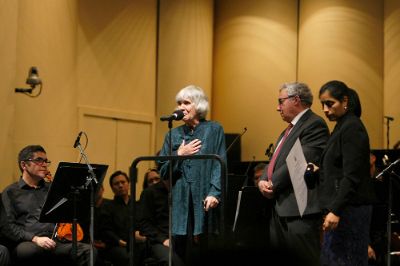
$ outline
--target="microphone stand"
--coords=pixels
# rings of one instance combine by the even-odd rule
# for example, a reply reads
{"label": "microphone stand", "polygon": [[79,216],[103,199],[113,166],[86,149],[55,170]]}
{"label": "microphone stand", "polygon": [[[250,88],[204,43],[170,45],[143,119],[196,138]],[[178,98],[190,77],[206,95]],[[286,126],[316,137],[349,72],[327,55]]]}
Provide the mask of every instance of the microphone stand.
{"label": "microphone stand", "polygon": [[[387,266],[391,266],[391,244],[392,224],[392,194],[392,177],[395,177],[400,178],[394,171],[391,171],[388,181],[388,203],[387,224]],[[400,159],[397,159],[396,161],[392,163],[381,172],[375,178],[381,181],[383,180],[383,175],[387,173],[389,171],[396,165],[400,162]]]}
{"label": "microphone stand", "polygon": [[[85,185],[85,189],[87,189],[90,185],[90,230],[89,228],[90,236],[90,266],[94,266],[94,252],[93,248],[94,238],[94,196],[93,181],[97,186],[98,182],[98,181],[94,172],[93,168],[90,164],[87,156],[82,148],[82,147],[79,141],[78,141],[76,146],[79,150],[81,156],[85,162],[88,167],[88,171],[89,175],[87,177]],[[76,224],[73,224],[73,231],[75,231],[72,235],[76,237]],[[75,251],[76,253],[76,248]]]}
{"label": "microphone stand", "polygon": [[245,127],[244,126],[244,130],[240,135],[236,136],[236,137],[228,147],[226,150],[226,154],[228,154],[229,151],[237,141],[240,137],[241,137],[247,132],[247,128]]}
{"label": "microphone stand", "polygon": [[[169,237],[169,255],[168,266],[172,266],[172,253],[173,247],[172,242],[172,189],[173,181],[172,183],[173,174],[172,163],[174,161],[170,161],[169,168],[169,189],[168,194],[169,214],[169,233],[168,231]],[[169,120],[168,122],[169,136],[169,155],[172,156],[172,150],[173,152],[172,145],[172,129],[173,125],[172,121],[174,120]]]}

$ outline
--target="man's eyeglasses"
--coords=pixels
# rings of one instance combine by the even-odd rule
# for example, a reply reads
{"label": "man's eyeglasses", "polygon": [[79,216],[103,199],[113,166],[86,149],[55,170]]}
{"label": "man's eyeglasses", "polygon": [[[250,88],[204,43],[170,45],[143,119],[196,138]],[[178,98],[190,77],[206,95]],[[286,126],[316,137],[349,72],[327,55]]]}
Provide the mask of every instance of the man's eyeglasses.
{"label": "man's eyeglasses", "polygon": [[29,161],[39,165],[43,165],[45,162],[48,166],[49,164],[50,166],[51,162],[50,160],[39,157],[34,159],[30,159],[26,160]]}
{"label": "man's eyeglasses", "polygon": [[286,101],[284,100],[286,100],[290,98],[296,97],[298,95],[293,95],[286,97],[282,98],[278,98],[278,104],[281,105]]}
{"label": "man's eyeglasses", "polygon": [[336,103],[333,101],[328,100],[326,101],[321,101],[322,107],[323,109],[324,107],[324,105],[328,107],[329,108],[330,108]]}

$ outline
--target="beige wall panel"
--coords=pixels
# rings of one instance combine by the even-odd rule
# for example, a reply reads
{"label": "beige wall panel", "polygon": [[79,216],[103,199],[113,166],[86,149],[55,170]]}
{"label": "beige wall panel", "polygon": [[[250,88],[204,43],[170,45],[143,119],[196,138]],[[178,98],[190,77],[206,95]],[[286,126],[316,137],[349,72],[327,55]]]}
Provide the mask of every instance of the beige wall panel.
{"label": "beige wall panel", "polygon": [[[39,75],[43,83],[43,89],[41,95],[35,98],[31,98],[21,94],[15,94],[15,132],[13,139],[15,143],[14,158],[21,148],[30,144],[42,144],[47,151],[49,157],[55,162],[62,160],[69,160],[73,158],[72,142],[75,134],[77,117],[75,94],[76,90],[75,69],[75,59],[76,55],[75,46],[76,20],[75,1],[63,0],[57,1],[45,0],[41,1],[19,1],[17,39],[17,73],[14,87],[24,87],[30,66],[38,66]],[[54,164],[49,168],[54,171]],[[39,91],[38,87],[33,94]]]}
{"label": "beige wall panel", "polygon": [[[90,159],[90,163],[103,163],[109,165],[104,186],[105,190],[105,197],[112,198],[113,196],[111,189],[108,183],[109,176],[116,170],[120,170],[126,172],[129,176],[129,169],[134,159],[141,156],[147,156],[152,155],[152,148],[154,145],[154,122],[153,117],[147,116],[142,116],[131,113],[110,109],[79,106],[79,126],[89,136],[89,144],[86,153]],[[143,162],[138,165],[139,171],[138,175],[139,179],[137,187],[137,198],[141,190],[141,184],[144,172],[154,163],[150,162]],[[81,141],[83,148],[87,142],[83,136]],[[79,155],[78,148],[75,154]]]}
{"label": "beige wall panel", "polygon": [[[326,82],[334,79],[341,80],[357,91],[360,97],[363,109],[362,119],[368,131],[372,148],[382,148],[383,140],[382,128],[383,114],[383,32],[382,16],[383,12],[383,2],[372,0],[355,0],[351,1],[339,0],[332,1],[310,0],[302,0],[300,6],[299,56],[299,80],[306,82],[312,87],[315,97],[313,109],[322,116],[322,111],[318,99],[318,90]],[[329,122],[330,129],[335,125]]]}
{"label": "beige wall panel", "polygon": [[278,1],[246,1],[245,6],[243,1],[237,0],[216,1],[215,23],[213,97],[213,118],[221,122],[226,133],[240,133],[246,126],[248,130],[241,140],[242,146],[242,161],[251,160],[254,155],[256,160],[268,160],[264,153],[270,143],[275,143],[277,137],[284,128],[285,124],[276,111],[277,104],[278,90],[282,83],[296,80],[297,41],[297,1],[292,0]]}
{"label": "beige wall panel", "polygon": [[156,0],[147,1],[137,0],[119,0],[115,1],[101,0],[87,0],[78,2],[79,35],[78,48],[78,70],[79,104],[107,108],[114,108],[154,116],[155,112],[155,63],[156,41]]}
{"label": "beige wall panel", "polygon": [[[203,88],[211,101],[212,49],[213,19],[213,0],[164,0],[160,2],[158,56],[157,117],[171,113],[176,108],[175,96],[180,89],[191,84],[197,85]],[[158,121],[157,125],[156,150],[161,149],[165,134],[168,130],[167,123]]]}
{"label": "beige wall panel", "polygon": [[[385,42],[385,47],[384,60],[385,64],[384,68],[385,70],[384,74],[385,78],[384,83],[384,114],[395,118],[394,122],[390,122],[389,141],[389,147],[392,148],[400,139],[400,108],[399,104],[400,98],[400,90],[399,86],[400,82],[400,7],[400,1],[396,0],[385,0],[384,30]],[[384,149],[387,145],[387,136],[386,125],[384,125],[385,131]]]}
{"label": "beige wall panel", "polygon": [[[142,156],[153,156],[153,150],[151,149],[153,142],[152,125],[149,123],[145,123],[123,120],[118,120],[117,125],[117,138],[116,161],[116,170],[121,170],[129,174],[130,166],[135,159]],[[142,190],[143,176],[147,169],[154,165],[154,162],[150,161],[142,161],[137,165],[138,171],[138,180],[136,184],[136,199],[140,199],[140,194]],[[113,173],[109,172],[108,177]]]}
{"label": "beige wall panel", "polygon": [[6,186],[12,182],[17,174],[14,170],[17,165],[17,156],[14,150],[14,145],[13,138],[15,123],[14,115],[15,107],[15,98],[16,96],[14,92],[16,69],[16,46],[17,40],[18,16],[18,1],[12,1],[0,0],[0,32],[1,36],[0,47],[0,56],[1,60],[0,69],[2,80],[0,83],[0,150],[2,151],[0,155],[0,171],[3,175],[0,179],[0,192]]}
{"label": "beige wall panel", "polygon": [[[108,178],[115,170],[120,169],[129,174],[129,167],[134,156],[154,154],[154,133],[143,134],[143,127],[150,129],[152,124],[137,122],[140,124],[123,121],[124,113],[128,113],[127,118],[135,117],[147,121],[153,121],[156,108],[156,84],[155,80],[156,66],[156,43],[157,1],[127,0],[110,1],[106,0],[87,0],[78,2],[78,17],[79,21],[78,38],[78,71],[79,105],[103,109],[118,113],[117,118],[110,117],[106,119],[115,119],[113,130],[102,127],[108,125],[103,123],[93,124],[94,138],[99,138],[98,142],[92,144],[97,156],[106,158],[112,162],[109,169],[105,186],[105,196],[112,199],[112,193],[108,183]],[[107,145],[103,146],[106,140]]]}

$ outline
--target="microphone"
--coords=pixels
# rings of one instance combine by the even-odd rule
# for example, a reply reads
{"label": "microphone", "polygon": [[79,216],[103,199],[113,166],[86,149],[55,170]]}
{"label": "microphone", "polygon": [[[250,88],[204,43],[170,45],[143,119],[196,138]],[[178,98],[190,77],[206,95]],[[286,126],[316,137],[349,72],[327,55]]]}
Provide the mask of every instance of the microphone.
{"label": "microphone", "polygon": [[171,115],[163,116],[160,117],[160,120],[163,121],[170,121],[175,120],[179,121],[179,120],[183,119],[184,115],[183,111],[181,110],[175,110]]}
{"label": "microphone", "polygon": [[83,132],[81,131],[80,131],[77,137],[73,146],[73,148],[76,148],[80,143],[80,139]]}
{"label": "microphone", "polygon": [[383,117],[389,120],[389,121],[393,121],[394,119],[394,118],[389,116],[385,116]]}

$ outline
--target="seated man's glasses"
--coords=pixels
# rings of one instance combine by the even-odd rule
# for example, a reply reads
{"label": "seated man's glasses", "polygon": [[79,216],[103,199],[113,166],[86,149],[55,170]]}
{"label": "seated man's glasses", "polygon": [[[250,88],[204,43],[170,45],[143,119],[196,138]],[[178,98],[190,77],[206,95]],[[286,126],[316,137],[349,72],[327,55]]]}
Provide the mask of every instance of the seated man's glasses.
{"label": "seated man's glasses", "polygon": [[39,165],[43,165],[45,162],[48,166],[49,164],[50,166],[51,162],[50,160],[39,157],[34,159],[29,159],[26,161],[30,161],[34,163]]}

